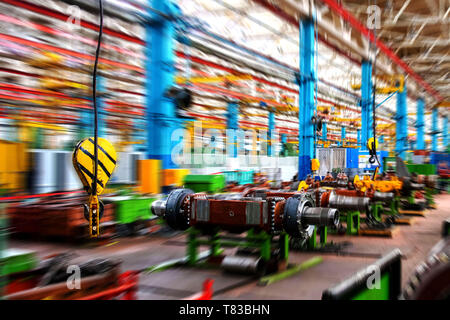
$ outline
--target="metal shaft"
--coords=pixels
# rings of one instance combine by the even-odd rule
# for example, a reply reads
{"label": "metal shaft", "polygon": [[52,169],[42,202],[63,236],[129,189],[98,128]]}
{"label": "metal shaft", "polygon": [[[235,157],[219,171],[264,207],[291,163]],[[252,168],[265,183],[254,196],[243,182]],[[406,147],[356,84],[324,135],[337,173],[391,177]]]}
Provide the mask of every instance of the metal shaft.
{"label": "metal shaft", "polygon": [[383,192],[375,191],[372,199],[373,201],[377,201],[388,202],[393,200],[394,198],[394,193],[390,192]]}
{"label": "metal shaft", "polygon": [[330,195],[328,207],[333,208],[335,208],[343,210],[352,210],[365,211],[369,208],[370,198],[364,197],[351,197],[347,196],[337,195],[334,192]]}
{"label": "metal shaft", "polygon": [[301,216],[301,220],[303,224],[319,226],[338,226],[339,222],[339,214],[338,210],[333,208],[312,207],[308,207],[304,209],[304,210]]}
{"label": "metal shaft", "polygon": [[152,213],[157,216],[159,217],[163,217],[165,215],[167,200],[160,199],[152,202],[151,209]]}

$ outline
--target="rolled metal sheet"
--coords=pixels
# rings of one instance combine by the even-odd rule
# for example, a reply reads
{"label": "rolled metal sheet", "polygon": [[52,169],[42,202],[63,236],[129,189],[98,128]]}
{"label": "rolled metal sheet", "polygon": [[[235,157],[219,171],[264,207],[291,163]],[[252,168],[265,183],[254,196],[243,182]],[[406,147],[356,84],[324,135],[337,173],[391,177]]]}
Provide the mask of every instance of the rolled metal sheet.
{"label": "rolled metal sheet", "polygon": [[56,191],[65,191],[81,189],[83,186],[77,175],[72,162],[72,151],[55,151],[55,160],[56,164],[55,168],[56,172]]}
{"label": "rolled metal sheet", "polygon": [[56,152],[52,150],[32,150],[34,162],[32,165],[34,165],[35,175],[34,180],[32,184],[32,193],[46,193],[55,192],[57,187],[56,184],[56,173],[57,173],[55,169],[56,165]]}
{"label": "rolled metal sheet", "polygon": [[266,265],[265,261],[261,257],[257,257],[237,255],[229,255],[222,260],[221,267],[225,270],[229,272],[247,274],[251,274],[260,275],[264,274]]}
{"label": "rolled metal sheet", "polygon": [[110,181],[113,183],[119,183],[132,184],[137,182],[137,173],[136,169],[138,165],[137,166],[137,161],[145,158],[144,153],[140,152],[117,152],[117,164],[113,174],[112,175]]}

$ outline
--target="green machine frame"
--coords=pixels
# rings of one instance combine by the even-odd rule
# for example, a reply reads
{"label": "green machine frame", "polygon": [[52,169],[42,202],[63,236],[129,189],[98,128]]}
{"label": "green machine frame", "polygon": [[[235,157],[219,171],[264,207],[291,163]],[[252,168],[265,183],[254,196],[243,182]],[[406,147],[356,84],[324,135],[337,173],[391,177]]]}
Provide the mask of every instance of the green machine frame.
{"label": "green machine frame", "polygon": [[211,235],[204,237],[198,229],[192,227],[188,229],[188,243],[187,250],[188,264],[193,265],[199,261],[198,256],[198,250],[201,245],[206,245],[210,247],[210,256],[219,256],[223,251],[222,247],[256,248],[260,250],[260,257],[265,261],[269,261],[272,257],[273,248],[278,248],[280,253],[280,260],[285,260],[287,263],[289,252],[289,246],[288,235],[282,232],[279,236],[279,241],[275,244],[273,240],[274,237],[263,231],[258,233],[253,230],[249,230],[245,238],[232,238],[234,239],[220,237],[218,230]]}
{"label": "green machine frame", "polygon": [[[335,286],[322,292],[322,300],[397,300],[401,293],[401,258],[402,252],[398,249],[394,249],[371,265],[361,270],[354,275]],[[367,282],[372,279],[378,283],[371,283],[373,286],[368,287]],[[379,270],[379,279],[373,275]]]}
{"label": "green machine frame", "polygon": [[[273,253],[277,251],[279,265],[284,265],[287,267],[274,273],[265,275],[259,279],[258,285],[267,285],[286,278],[316,265],[323,261],[322,257],[313,257],[298,265],[288,265],[289,253],[289,237],[287,233],[283,232],[276,236],[271,235],[263,231],[257,232],[252,229],[248,231],[246,237],[241,237],[221,236],[218,229],[209,234],[203,234],[202,231],[194,227],[191,227],[187,230],[188,238],[185,257],[165,262],[145,269],[144,272],[159,272],[175,266],[183,265],[205,267],[214,267],[214,264],[210,264],[206,262],[206,258],[212,258],[221,256],[224,247],[231,247],[259,249],[259,254],[262,259],[267,262],[273,258]],[[200,246],[209,246],[209,250],[200,252]]]}
{"label": "green machine frame", "polygon": [[357,235],[360,228],[360,225],[361,221],[360,212],[356,210],[349,210],[347,211],[340,211],[340,215],[341,221],[345,221],[346,225],[346,234],[349,235]]}
{"label": "green machine frame", "polygon": [[309,239],[308,241],[307,248],[309,250],[319,249],[325,247],[327,243],[328,227],[324,226],[322,227],[314,227],[314,230],[312,235]]}

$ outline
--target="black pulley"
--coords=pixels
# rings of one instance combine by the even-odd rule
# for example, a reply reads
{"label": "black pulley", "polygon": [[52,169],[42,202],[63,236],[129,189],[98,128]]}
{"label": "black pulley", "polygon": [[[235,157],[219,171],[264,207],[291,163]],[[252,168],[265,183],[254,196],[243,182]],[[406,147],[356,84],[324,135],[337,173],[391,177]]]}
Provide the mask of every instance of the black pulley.
{"label": "black pulley", "polygon": [[165,220],[169,226],[176,230],[185,230],[189,227],[188,220],[184,214],[180,211],[182,205],[184,201],[187,196],[194,193],[191,189],[177,189],[172,191],[169,195],[167,199],[165,213]]}

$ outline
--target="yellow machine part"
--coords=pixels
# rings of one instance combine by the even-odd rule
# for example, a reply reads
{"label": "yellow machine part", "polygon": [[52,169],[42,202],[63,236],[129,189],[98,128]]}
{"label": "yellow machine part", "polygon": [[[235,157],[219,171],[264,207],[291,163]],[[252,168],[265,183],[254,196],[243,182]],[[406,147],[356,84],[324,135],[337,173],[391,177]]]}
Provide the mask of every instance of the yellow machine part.
{"label": "yellow machine part", "polygon": [[355,188],[364,192],[368,189],[372,189],[376,191],[383,192],[390,192],[397,191],[401,190],[402,186],[402,182],[394,177],[389,180],[373,180],[368,176],[364,176],[362,181],[357,174],[353,181]]}
{"label": "yellow machine part", "polygon": [[320,166],[320,163],[318,159],[311,159],[311,169],[312,171],[316,171],[319,170]]}
{"label": "yellow machine part", "polygon": [[148,194],[157,194],[161,192],[161,181],[160,176],[161,164],[161,160],[148,159],[146,160],[138,160],[138,180],[139,188],[138,188],[141,193]]}
{"label": "yellow machine part", "polygon": [[27,165],[28,163],[28,153],[27,155],[25,144],[21,143],[6,141],[0,141],[0,189],[6,189],[12,191],[16,191],[24,189],[25,185],[25,175],[28,169]]}
{"label": "yellow machine part", "polygon": [[309,186],[308,185],[304,180],[300,182],[298,187],[298,191],[307,190]]}
{"label": "yellow machine part", "polygon": [[235,75],[231,74],[229,75],[218,76],[206,77],[193,77],[189,78],[181,77],[176,77],[175,81],[178,83],[183,84],[188,82],[195,83],[211,83],[227,81],[234,81],[251,80],[253,76],[249,75]]}
{"label": "yellow machine part", "polygon": [[[388,94],[396,92],[403,92],[404,88],[404,76],[400,74],[401,75],[377,75],[377,78],[386,83],[386,85],[382,87],[378,87],[376,88],[376,92],[382,94]],[[361,83],[355,81],[357,80],[353,79],[351,81],[351,86],[353,90],[360,90],[361,88]]]}
{"label": "yellow machine part", "polygon": [[184,177],[190,173],[190,169],[166,169],[162,170],[162,185],[165,186],[169,186],[174,185],[180,187],[183,185],[183,181]]}
{"label": "yellow machine part", "polygon": [[[92,183],[94,176],[94,168],[95,164],[94,155],[94,138],[91,137],[83,140],[78,143],[73,154],[73,164],[76,171],[87,192],[92,195]],[[98,138],[98,162],[96,195],[100,195],[103,191],[113,172],[116,166],[117,156],[116,152],[112,144],[107,140],[102,138]]]}

